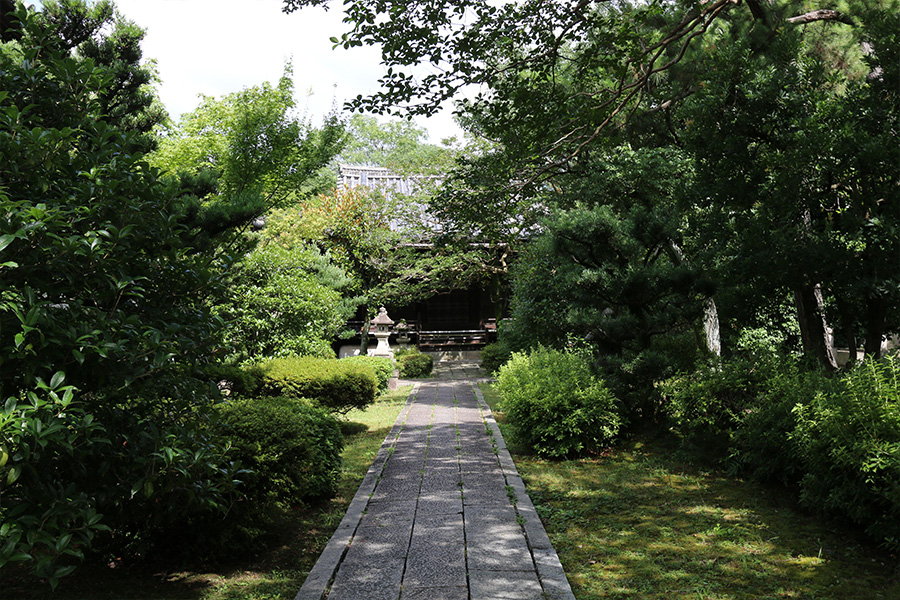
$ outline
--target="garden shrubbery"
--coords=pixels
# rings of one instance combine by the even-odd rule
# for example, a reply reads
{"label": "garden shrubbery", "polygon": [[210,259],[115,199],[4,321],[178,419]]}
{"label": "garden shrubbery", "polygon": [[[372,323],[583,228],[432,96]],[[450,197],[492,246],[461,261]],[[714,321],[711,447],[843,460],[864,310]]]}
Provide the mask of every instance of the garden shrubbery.
{"label": "garden shrubbery", "polygon": [[497,383],[502,399],[502,409],[513,428],[513,440],[531,449],[538,455],[550,458],[563,458],[602,448],[613,440],[621,425],[618,402],[610,393],[603,382],[592,374],[589,361],[579,354],[540,347],[528,353],[514,353],[508,363],[501,367]]}
{"label": "garden shrubbery", "polygon": [[321,407],[334,412],[346,412],[355,408],[361,409],[374,401],[378,388],[377,376],[372,366],[360,362],[312,357],[288,357],[274,359],[261,363],[256,367],[261,371],[262,382],[260,393],[267,396],[283,396],[297,399],[304,398],[311,400]]}
{"label": "garden shrubbery", "polygon": [[393,361],[389,357],[381,356],[364,356],[354,356],[341,359],[343,361],[354,364],[361,364],[372,368],[378,381],[378,389],[379,393],[385,392],[388,388],[389,381],[393,375],[395,370]]}
{"label": "garden shrubbery", "polygon": [[262,385],[262,370],[257,366],[240,367],[222,363],[204,366],[202,372],[206,379],[215,384],[227,395],[236,395],[244,397],[253,397],[257,395]]}
{"label": "garden shrubbery", "polygon": [[900,361],[895,358],[867,362],[833,379],[818,371],[805,371],[790,357],[770,361],[740,357],[718,367],[671,379],[663,384],[671,425],[688,445],[705,450],[735,472],[743,472],[763,481],[778,481],[799,490],[801,503],[814,511],[845,516],[893,548],[900,548],[900,369]]}
{"label": "garden shrubbery", "polygon": [[800,484],[801,502],[811,508],[847,516],[870,535],[896,550],[900,548],[900,359],[890,358],[879,362],[867,361],[801,404],[794,406],[797,424],[790,436],[804,470]]}
{"label": "garden shrubbery", "polygon": [[512,352],[508,346],[500,341],[486,345],[481,352],[482,366],[484,370],[491,374],[497,374],[501,366],[510,359]]}
{"label": "garden shrubbery", "polygon": [[219,409],[220,419],[217,425],[217,433],[232,442],[231,459],[239,461],[241,467],[250,471],[242,474],[239,490],[244,498],[253,502],[265,501],[287,506],[330,496],[334,491],[341,464],[342,437],[338,421],[324,410],[300,404],[293,399],[269,397],[223,403]]}
{"label": "garden shrubbery", "polygon": [[426,377],[430,375],[433,369],[433,356],[423,353],[414,348],[408,348],[395,352],[399,376],[403,378],[417,378]]}

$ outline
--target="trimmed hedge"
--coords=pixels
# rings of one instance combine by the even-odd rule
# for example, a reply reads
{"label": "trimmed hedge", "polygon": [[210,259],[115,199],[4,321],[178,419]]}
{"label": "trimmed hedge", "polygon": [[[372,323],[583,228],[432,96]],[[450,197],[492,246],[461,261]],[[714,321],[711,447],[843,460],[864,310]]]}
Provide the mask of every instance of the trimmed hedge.
{"label": "trimmed hedge", "polygon": [[372,366],[355,361],[309,357],[288,357],[269,360],[258,365],[262,381],[260,393],[267,396],[283,396],[296,399],[305,398],[330,411],[337,412],[346,412],[355,408],[361,409],[373,402],[377,394],[378,384],[376,373]]}
{"label": "trimmed hedge", "polygon": [[378,387],[379,393],[383,393],[387,391],[390,378],[393,377],[395,367],[391,358],[382,356],[353,356],[346,357],[340,360],[352,363],[365,365],[372,368],[378,381]]}
{"label": "trimmed hedge", "polygon": [[243,496],[251,502],[270,502],[286,506],[294,506],[301,502],[331,497],[334,493],[341,467],[342,434],[337,419],[321,409],[305,406],[289,398],[263,398],[240,400],[221,404],[219,408],[220,417],[217,427],[218,433],[233,444],[230,456],[248,471],[241,475],[242,484],[239,489]]}
{"label": "trimmed hedge", "polygon": [[398,366],[399,376],[405,378],[420,378],[429,376],[433,369],[433,358],[431,355],[422,353],[417,350],[410,349],[402,353],[398,356],[395,354]]}
{"label": "trimmed hedge", "polygon": [[531,449],[540,456],[550,458],[566,458],[601,448],[610,443],[617,434],[621,425],[618,400],[608,391],[603,381],[593,375],[588,360],[577,354],[540,347],[528,353],[514,353],[511,358],[500,370],[497,385],[501,395],[501,407],[512,427],[513,440]]}

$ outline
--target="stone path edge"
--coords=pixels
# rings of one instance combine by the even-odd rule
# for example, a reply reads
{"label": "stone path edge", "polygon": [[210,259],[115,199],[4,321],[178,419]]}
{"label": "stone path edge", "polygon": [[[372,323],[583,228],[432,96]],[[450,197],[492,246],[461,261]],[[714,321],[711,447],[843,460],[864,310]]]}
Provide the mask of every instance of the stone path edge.
{"label": "stone path edge", "polygon": [[418,381],[411,391],[392,428],[383,442],[375,458],[340,523],[317,561],[308,574],[294,600],[321,600],[325,595],[368,505],[369,499],[373,493],[384,466],[390,456],[419,390]]}
{"label": "stone path edge", "polygon": [[522,519],[526,537],[544,593],[551,600],[576,600],[557,554],[551,543],[543,525],[527,493],[524,483],[516,468],[491,410],[477,384],[473,382],[472,387],[480,408],[482,417],[488,428],[496,450],[507,485],[513,490],[516,498],[515,509]]}

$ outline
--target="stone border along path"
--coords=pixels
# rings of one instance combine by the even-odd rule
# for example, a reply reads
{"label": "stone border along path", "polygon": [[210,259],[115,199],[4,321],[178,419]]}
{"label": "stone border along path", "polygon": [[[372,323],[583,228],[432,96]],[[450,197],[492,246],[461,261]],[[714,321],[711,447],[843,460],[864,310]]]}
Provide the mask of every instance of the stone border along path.
{"label": "stone border along path", "polygon": [[512,461],[489,407],[472,380],[417,382],[330,542],[305,580],[294,600],[575,600],[563,569]]}

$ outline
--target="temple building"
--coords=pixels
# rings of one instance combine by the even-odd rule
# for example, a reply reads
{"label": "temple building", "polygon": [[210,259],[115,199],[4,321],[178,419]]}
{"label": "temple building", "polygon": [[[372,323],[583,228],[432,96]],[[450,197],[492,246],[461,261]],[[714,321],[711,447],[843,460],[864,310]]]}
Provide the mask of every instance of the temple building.
{"label": "temple building", "polygon": [[[426,351],[478,349],[496,339],[498,305],[502,306],[507,300],[504,294],[496,284],[492,292],[489,286],[474,286],[467,289],[453,289],[405,306],[386,306],[391,319],[406,326],[411,343]],[[361,186],[367,186],[387,194],[414,194],[425,181],[434,182],[438,177],[409,176],[399,175],[384,167],[340,164],[338,170],[338,189],[346,190]],[[440,232],[440,223],[423,213],[422,218],[430,229]],[[363,318],[361,313],[349,325],[358,332],[362,326]],[[417,240],[413,246],[425,252],[432,248],[431,244]],[[357,338],[348,342],[359,342]]]}

